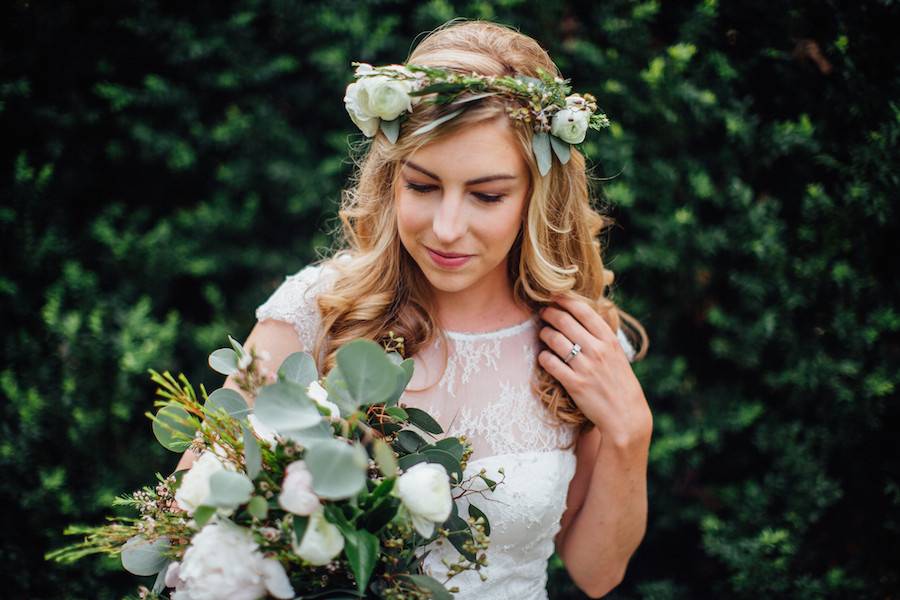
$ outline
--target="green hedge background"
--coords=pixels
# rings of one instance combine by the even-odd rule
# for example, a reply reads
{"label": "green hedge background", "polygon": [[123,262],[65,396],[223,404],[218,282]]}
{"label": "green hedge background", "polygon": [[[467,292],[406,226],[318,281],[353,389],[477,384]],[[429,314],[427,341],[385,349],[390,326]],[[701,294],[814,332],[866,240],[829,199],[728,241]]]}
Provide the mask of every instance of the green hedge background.
{"label": "green hedge background", "polygon": [[[333,221],[341,188],[350,172],[347,144],[362,137],[342,108],[343,89],[352,79],[351,61],[401,62],[416,36],[454,17],[485,18],[512,25],[543,43],[577,91],[592,91],[614,124],[587,140],[587,149],[617,224],[606,240],[619,303],[645,324],[652,342],[647,359],[634,366],[655,414],[648,533],[613,598],[897,598],[900,593],[900,446],[896,439],[900,303],[896,258],[900,164],[900,5],[894,1],[648,2],[397,1],[59,2],[13,0],[0,7],[0,217],[2,341],[0,449],[3,595],[10,598],[116,598],[134,591],[137,579],[121,571],[117,560],[88,559],[68,568],[43,562],[43,552],[72,540],[60,532],[69,522],[100,523],[113,497],[152,481],[152,472],[171,473],[178,458],[155,444],[147,417],[155,391],[147,369],[180,371],[212,391],[223,381],[205,365],[208,352],[226,343],[226,332],[243,340],[255,322],[253,310],[278,284],[330,243],[322,232]],[[554,556],[549,573],[553,598],[582,598]]]}

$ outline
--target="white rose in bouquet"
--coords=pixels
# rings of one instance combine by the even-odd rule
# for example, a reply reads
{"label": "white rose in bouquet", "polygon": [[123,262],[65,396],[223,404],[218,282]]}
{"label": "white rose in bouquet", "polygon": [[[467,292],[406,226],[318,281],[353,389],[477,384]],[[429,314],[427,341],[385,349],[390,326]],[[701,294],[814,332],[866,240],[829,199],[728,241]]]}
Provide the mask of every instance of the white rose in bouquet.
{"label": "white rose in bouquet", "polygon": [[266,442],[274,450],[277,444],[275,431],[261,422],[256,416],[257,415],[250,413],[248,418],[255,433]]}
{"label": "white rose in bouquet", "polygon": [[307,395],[312,399],[320,406],[328,410],[331,417],[340,417],[340,412],[339,407],[334,403],[328,400],[328,392],[319,382],[315,380],[311,382],[307,388]]}
{"label": "white rose in bouquet", "polygon": [[394,490],[410,513],[413,526],[419,534],[427,538],[433,534],[435,524],[440,524],[448,519],[452,511],[452,499],[448,475],[444,467],[439,464],[420,462],[407,469],[398,479]]}
{"label": "white rose in bouquet", "polygon": [[216,453],[212,451],[204,451],[184,475],[180,485],[175,494],[175,499],[178,506],[192,516],[199,506],[203,505],[210,493],[209,480],[214,473],[223,470],[236,470],[229,462],[220,460]]}
{"label": "white rose in bouquet", "polygon": [[297,515],[308,516],[320,507],[319,497],[312,490],[313,481],[312,476],[303,460],[298,460],[288,465],[285,471],[285,476],[282,486],[282,490],[278,498],[278,502],[282,509]]}
{"label": "white rose in bouquet", "polygon": [[270,595],[282,599],[294,598],[294,591],[283,567],[275,558],[265,558],[260,551],[249,530],[225,521],[213,521],[204,526],[193,538],[181,562],[170,564],[165,576],[166,584],[177,591],[171,596],[173,600],[214,600],[222,598],[233,600],[256,600]]}
{"label": "white rose in bouquet", "polygon": [[551,128],[551,134],[562,140],[571,144],[581,143],[584,139],[589,126],[591,112],[587,110],[581,110],[569,108],[565,108],[556,112],[552,117]]}
{"label": "white rose in bouquet", "polygon": [[292,536],[292,545],[296,554],[313,565],[320,566],[327,564],[340,554],[344,547],[344,538],[336,526],[326,520],[323,509],[321,506],[311,514],[302,540],[298,543],[296,536]]}

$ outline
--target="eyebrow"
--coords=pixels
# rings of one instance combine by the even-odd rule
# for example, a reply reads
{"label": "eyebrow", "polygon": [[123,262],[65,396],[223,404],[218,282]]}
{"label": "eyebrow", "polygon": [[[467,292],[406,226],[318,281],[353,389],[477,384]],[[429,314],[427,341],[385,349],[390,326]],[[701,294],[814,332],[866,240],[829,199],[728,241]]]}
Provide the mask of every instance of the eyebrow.
{"label": "eyebrow", "polygon": [[[473,185],[496,180],[517,179],[516,176],[508,174],[496,174],[488,176],[481,177],[467,181],[465,185]],[[405,161],[402,166],[407,166],[435,180],[440,181],[440,179],[437,175],[410,161]]]}

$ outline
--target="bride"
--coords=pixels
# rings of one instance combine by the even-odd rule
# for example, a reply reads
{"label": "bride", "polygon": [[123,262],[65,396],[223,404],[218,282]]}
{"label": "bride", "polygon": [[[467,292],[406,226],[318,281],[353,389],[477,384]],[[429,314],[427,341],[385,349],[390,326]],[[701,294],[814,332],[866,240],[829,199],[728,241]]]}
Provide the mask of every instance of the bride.
{"label": "bride", "polygon": [[[372,141],[340,210],[344,242],[342,250],[289,276],[256,312],[258,322],[244,344],[269,352],[263,366],[273,372],[289,353],[307,351],[314,355],[323,376],[334,364],[337,347],[358,337],[384,341],[390,331],[404,338],[405,355],[415,359],[414,377],[399,402],[428,410],[450,435],[465,435],[474,447],[465,478],[482,470],[500,485],[456,499],[463,515],[470,500],[488,516],[491,527],[487,564],[480,573],[466,570],[447,580],[457,555],[452,546],[434,544],[422,564],[425,572],[458,589],[456,598],[546,599],[546,565],[555,548],[575,584],[591,597],[602,597],[621,582],[629,560],[644,535],[647,515],[646,472],[653,417],[629,362],[647,353],[643,326],[605,297],[614,275],[603,267],[596,237],[608,221],[590,208],[584,157],[573,148],[569,160],[541,170],[532,147],[533,128],[510,116],[508,98],[494,95],[466,103],[464,111],[419,136],[410,133],[447,113],[447,109],[422,103],[412,110],[392,142],[384,131],[368,129],[348,87],[347,110]],[[436,29],[416,47],[407,62],[485,76],[524,75],[536,78],[538,67],[557,75],[559,70],[535,40],[505,26],[483,21],[463,21]],[[621,327],[624,320],[641,339],[638,355]],[[177,468],[188,468],[195,457],[188,451]],[[224,386],[240,391],[230,375]]]}

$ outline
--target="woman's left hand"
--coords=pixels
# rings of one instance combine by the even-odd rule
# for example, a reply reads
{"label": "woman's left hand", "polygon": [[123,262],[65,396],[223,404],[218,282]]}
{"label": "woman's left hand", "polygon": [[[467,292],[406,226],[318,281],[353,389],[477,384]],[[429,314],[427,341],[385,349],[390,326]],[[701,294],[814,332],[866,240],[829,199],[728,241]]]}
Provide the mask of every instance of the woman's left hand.
{"label": "woman's left hand", "polygon": [[[652,415],[643,392],[616,334],[606,322],[586,301],[569,297],[558,296],[553,298],[560,307],[548,306],[539,312],[547,326],[542,327],[539,336],[550,349],[541,351],[538,357],[539,363],[562,384],[577,406],[602,434],[604,439],[610,439],[617,447],[626,448],[649,442],[652,430]],[[575,344],[579,344],[581,351],[567,363],[563,362]]]}

